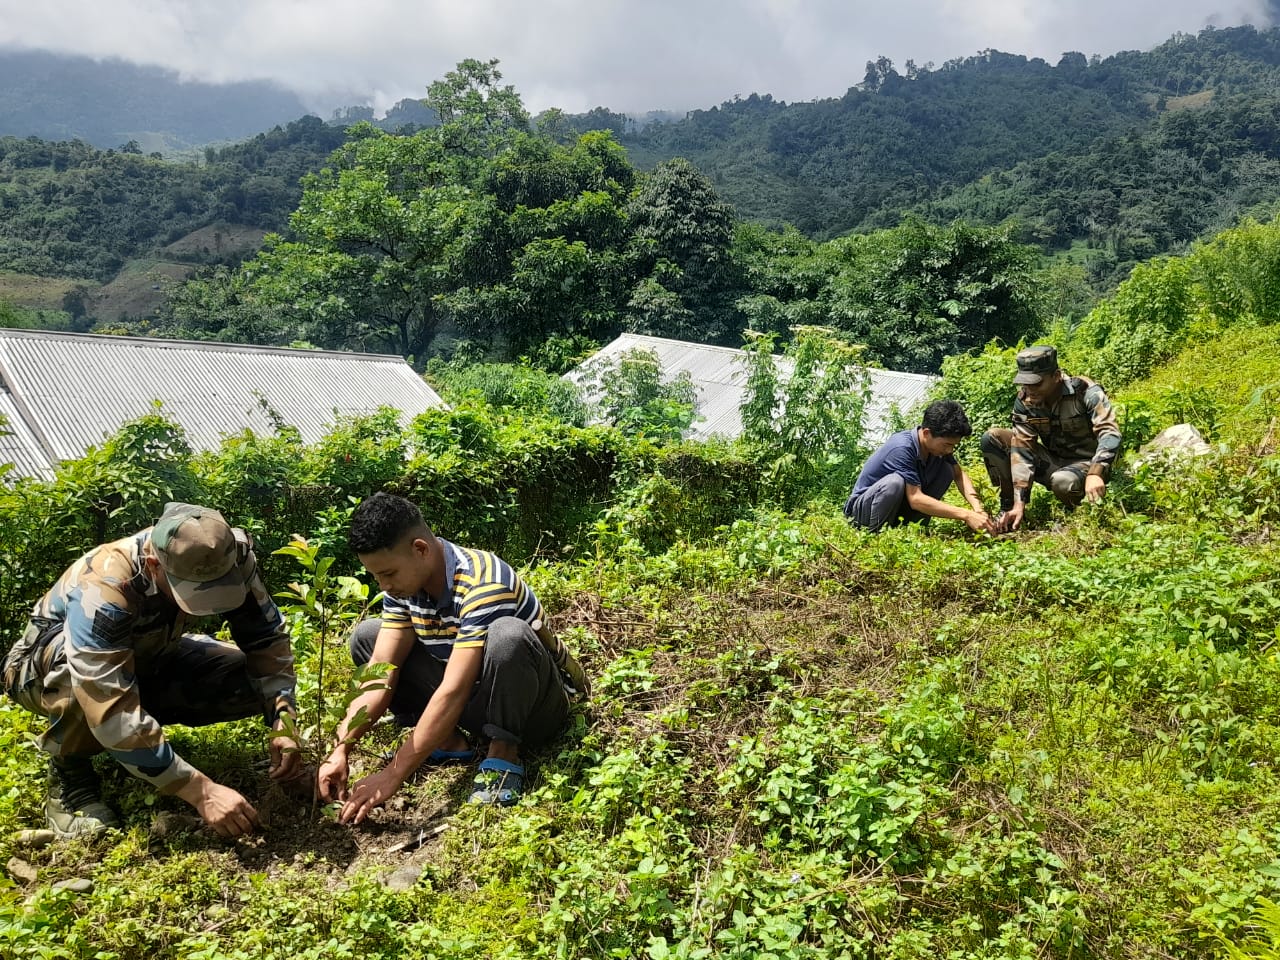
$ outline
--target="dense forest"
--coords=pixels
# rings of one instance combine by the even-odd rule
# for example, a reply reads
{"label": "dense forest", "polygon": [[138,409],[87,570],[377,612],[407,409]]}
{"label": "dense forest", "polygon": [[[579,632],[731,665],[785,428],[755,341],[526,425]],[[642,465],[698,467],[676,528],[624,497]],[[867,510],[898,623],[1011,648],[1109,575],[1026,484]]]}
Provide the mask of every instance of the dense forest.
{"label": "dense forest", "polygon": [[[764,93],[692,113],[680,122],[639,124],[603,108],[575,117],[550,110],[529,130],[567,149],[581,133],[607,129],[624,149],[637,187],[659,163],[685,157],[741,221],[778,230],[790,226],[810,240],[897,226],[905,211],[934,224],[1007,225],[1011,237],[1078,264],[1095,294],[1112,288],[1137,261],[1174,250],[1245,215],[1267,217],[1280,196],[1277,81],[1280,76],[1280,31],[1239,27],[1178,36],[1152,50],[1091,59],[1068,53],[1055,65],[995,51],[934,66],[909,64],[901,74],[887,59],[868,64],[866,75],[839,99],[784,105]],[[307,117],[229,147],[208,147],[198,161],[170,162],[151,155],[138,142],[121,141],[106,149],[27,138],[0,138],[0,270],[106,282],[131,258],[149,256],[193,230],[231,222],[285,233],[302,194],[299,177],[318,171],[361,123],[410,136],[439,120],[430,105],[407,100],[378,120],[370,108],[348,107],[327,124]],[[705,337],[733,339],[739,323],[724,304],[706,322]],[[239,258],[210,250],[206,260],[232,262]]]}
{"label": "dense forest", "polygon": [[739,346],[746,328],[783,335],[794,325],[825,323],[864,344],[870,361],[906,370],[936,370],[942,357],[1028,328],[1080,305],[1082,274],[1048,267],[1036,250],[1012,239],[1008,228],[930,225],[915,218],[891,229],[818,244],[793,231],[778,233],[738,222],[704,175],[685,160],[664,161],[648,172],[638,171],[608,131],[563,137],[554,117],[531,121],[514,89],[502,85],[493,63],[467,62],[431,87],[427,100],[444,122],[404,137],[359,127],[320,173],[308,177],[288,235],[270,238],[262,251],[242,265],[185,283],[145,330],[168,335],[272,344],[306,341],[320,346],[401,353],[423,363],[431,354],[464,352],[506,359],[525,354],[557,370],[585,348],[625,330]]}
{"label": "dense forest", "polygon": [[[682,123],[649,126],[635,134],[619,129],[620,139],[641,161],[682,154],[703,169],[747,218],[792,223],[806,232],[831,234],[886,224],[877,220],[986,175],[1052,152],[1089,153],[1095,141],[1148,129],[1161,114],[1199,94],[1225,96],[1269,91],[1280,72],[1280,31],[1242,27],[1178,36],[1148,52],[1129,52],[1089,60],[1079,53],[1066,53],[1057,64],[992,50],[935,67],[909,63],[902,74],[885,58],[867,64],[866,75],[841,98],[787,105],[760,94],[691,113]],[[770,181],[791,187],[790,196],[766,188]],[[805,199],[804,191],[815,192],[824,202],[820,205]]]}
{"label": "dense forest", "polygon": [[1178,36],[1148,52],[1127,52],[1101,59],[1068,52],[1056,65],[994,50],[934,67],[909,63],[901,74],[887,58],[868,64],[865,76],[841,98],[788,105],[758,94],[690,114],[683,122],[631,131],[621,119],[599,110],[574,122],[609,125],[641,166],[678,154],[697,165],[744,218],[768,224],[790,224],[817,238],[893,225],[904,210],[916,210],[931,218],[959,218],[992,225],[1016,217],[1022,238],[1058,250],[1080,240],[1093,248],[1092,269],[1103,280],[1119,279],[1134,262],[1171,249],[1277,199],[1279,188],[1274,89],[1280,77],[1280,31],[1245,26]]}
{"label": "dense forest", "polygon": [[32,138],[0,137],[0,267],[18,272],[108,281],[128,260],[176,240],[195,229],[222,221],[282,230],[301,195],[299,179],[345,140],[345,132],[313,117],[306,117],[233,146],[206,149],[203,163],[172,163],[156,155],[144,155],[136,142],[100,151],[81,141],[50,142]]}

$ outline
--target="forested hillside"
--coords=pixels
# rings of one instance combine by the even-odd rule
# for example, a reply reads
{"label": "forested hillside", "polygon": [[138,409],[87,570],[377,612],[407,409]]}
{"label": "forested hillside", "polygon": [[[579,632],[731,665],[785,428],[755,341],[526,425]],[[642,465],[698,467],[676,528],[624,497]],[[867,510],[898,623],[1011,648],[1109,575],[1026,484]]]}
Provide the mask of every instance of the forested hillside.
{"label": "forested hillside", "polygon": [[428,101],[445,122],[404,137],[361,126],[321,172],[308,178],[288,235],[272,239],[242,267],[194,279],[177,290],[157,318],[138,329],[175,336],[282,345],[301,340],[321,346],[400,353],[422,363],[435,354],[512,358],[522,355],[555,370],[623,330],[739,346],[747,328],[787,337],[796,325],[826,324],[864,345],[868,361],[910,371],[936,370],[942,356],[1040,327],[1051,318],[1081,311],[1080,276],[1047,267],[1038,251],[1012,239],[1009,230],[956,224],[937,228],[917,219],[891,229],[816,244],[793,230],[779,234],[738,222],[704,175],[684,160],[667,161],[641,175],[608,131],[566,137],[530,119],[514,89],[503,85],[494,64],[468,60],[430,87]]}
{"label": "forested hillside", "polygon": [[1122,277],[1134,263],[1177,248],[1212,230],[1224,228],[1243,215],[1268,216],[1280,208],[1280,99],[1267,92],[1215,95],[1211,90],[1186,98],[1161,114],[1148,130],[1097,140],[1086,153],[1056,152],[982,178],[918,209],[925,218],[944,220],[960,218],[982,223],[1017,222],[1019,238],[1052,250],[1075,247],[1096,278]]}
{"label": "forested hillside", "polygon": [[885,58],[871,65],[842,98],[785,105],[761,94],[692,113],[680,124],[649,126],[635,134],[615,120],[620,140],[642,167],[677,154],[695,163],[742,216],[760,222],[791,225],[819,237],[895,224],[904,209],[992,224],[1017,215],[1027,238],[1054,247],[1084,240],[1103,250],[1096,269],[1101,276],[1123,276],[1116,269],[1171,248],[1279,195],[1273,92],[1280,77],[1280,30],[1259,31],[1248,26],[1177,36],[1149,52],[1127,52],[1090,60],[1069,52],[1056,64],[995,51],[924,68],[909,62],[901,72]]}
{"label": "forested hillside", "polygon": [[[307,116],[231,147],[206,149],[202,162],[174,162],[143,153],[135,142],[118,149],[98,150],[81,141],[49,142],[32,138],[0,137],[0,269],[49,276],[66,276],[106,281],[129,259],[174,241],[194,230],[220,221],[281,230],[301,197],[300,177],[313,170],[345,139],[345,131]],[[209,258],[220,259],[214,249]]]}
{"label": "forested hillside", "polygon": [[[905,212],[929,226],[961,220],[958,230],[998,226],[1007,241],[1040,247],[1067,260],[1051,283],[1038,283],[1044,319],[1079,313],[1141,261],[1228,225],[1243,213],[1266,217],[1280,199],[1280,101],[1273,92],[1280,75],[1280,32],[1243,27],[1178,36],[1148,53],[1130,52],[1092,61],[1071,53],[1055,65],[992,51],[935,67],[876,62],[842,98],[788,105],[757,95],[644,129],[602,108],[578,118],[551,112],[523,126],[524,146],[503,146],[501,164],[486,171],[470,160],[452,165],[448,182],[512,216],[519,206],[550,211],[535,225],[527,217],[487,231],[490,260],[473,275],[448,269],[432,280],[431,316],[448,337],[516,350],[538,332],[595,340],[627,328],[734,344],[746,325],[778,330],[798,320],[832,322],[871,343],[873,360],[928,370],[942,353],[882,349],[867,328],[879,311],[908,312],[920,327],[972,324],[973,284],[925,282],[927,292],[855,292],[879,280],[838,281],[836,266],[867,240],[819,250],[814,241],[844,232],[896,228]],[[286,241],[305,240],[313,207],[300,210],[303,175],[320,170],[354,123],[371,119],[372,110],[350,107],[331,126],[307,117],[234,146],[206,149],[201,163],[172,163],[144,153],[136,143],[99,151],[80,143],[0,138],[0,269],[21,274],[13,289],[39,288],[40,276],[107,283],[129,260],[150,256],[194,230],[218,232],[219,224],[284,232]],[[89,297],[90,317],[113,325],[148,318],[147,329],[246,337],[260,343],[294,339],[422,353],[431,343],[407,332],[423,302],[392,308],[375,298],[326,301],[324,324],[314,323],[320,300],[276,313],[259,269],[252,297],[221,289],[213,301],[270,317],[219,324],[197,288],[154,316],[162,298]],[[610,214],[576,226],[547,204],[582,203],[599,182],[576,161],[523,193],[503,165],[527,165],[529,151],[555,158],[587,128],[609,130],[627,154],[610,149],[618,187]],[[405,103],[377,125],[401,131],[375,149],[411,155],[427,139],[451,150],[451,143],[416,126],[439,120],[429,103]],[[337,179],[356,177],[374,142],[362,131],[331,162]],[[182,244],[180,260],[232,263],[244,254],[201,241]],[[577,303],[588,285],[596,302],[588,309],[555,309],[547,297],[556,283]],[[984,321],[947,346],[973,345],[999,330]],[[387,188],[404,202],[417,181],[390,179]],[[355,335],[341,315],[370,307]],[[691,158],[678,175],[658,161],[678,155]],[[316,199],[338,181],[321,178],[308,187]],[[643,225],[641,209],[656,200],[666,205]],[[192,302],[209,316],[196,326],[186,318]],[[997,300],[980,299],[981,316],[1001,309]],[[344,240],[343,253],[356,253],[367,238]],[[756,234],[752,222],[793,232]],[[962,243],[956,266],[938,272],[964,275]],[[519,256],[534,234],[545,244]],[[55,297],[28,306],[57,307]]]}

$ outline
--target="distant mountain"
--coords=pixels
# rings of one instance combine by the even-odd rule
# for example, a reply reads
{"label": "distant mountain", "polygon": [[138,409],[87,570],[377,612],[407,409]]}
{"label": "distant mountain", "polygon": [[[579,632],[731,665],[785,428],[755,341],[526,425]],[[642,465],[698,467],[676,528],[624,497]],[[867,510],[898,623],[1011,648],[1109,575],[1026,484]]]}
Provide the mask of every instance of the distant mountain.
{"label": "distant mountain", "polygon": [[[318,169],[346,137],[345,128],[327,124],[314,116],[306,116],[229,147],[206,147],[198,160],[173,161],[148,157],[136,148],[96,150],[83,142],[0,137],[0,271],[108,280],[130,259],[155,253],[157,247],[171,245],[195,231],[224,224],[275,232],[284,229],[301,196],[300,178]],[[215,240],[206,251],[200,244],[162,251],[165,257],[208,263],[234,261],[246,251]]]}
{"label": "distant mountain", "polygon": [[[1130,51],[1103,58],[1068,52],[1056,64],[992,50],[935,67],[908,62],[900,73],[886,57],[868,65],[864,77],[839,98],[789,104],[758,94],[690,114],[679,122],[644,126],[603,109],[569,119],[572,124],[609,126],[641,168],[681,155],[703,170],[742,217],[774,225],[789,223],[818,238],[892,225],[911,209],[990,222],[1013,214],[1040,219],[1030,234],[1051,247],[1110,236],[1124,208],[1195,174],[1200,209],[1229,194],[1235,212],[1280,196],[1274,163],[1280,155],[1272,139],[1272,106],[1280,89],[1280,28],[1261,31],[1249,26],[1178,35],[1149,52]],[[1142,250],[1148,254],[1195,235],[1208,225],[1198,217],[1175,226]],[[1041,190],[1076,191],[1069,204],[1039,202]],[[1128,145],[1131,137],[1167,152],[1149,155]],[[994,188],[977,184],[1008,171]],[[1208,144],[1219,134],[1227,139],[1211,151]],[[1078,195],[1086,187],[1098,206]],[[1066,165],[1072,176],[1055,176]]]}
{"label": "distant mountain", "polygon": [[139,66],[118,60],[97,61],[89,58],[34,51],[0,50],[0,136],[33,137],[56,141],[79,139],[101,148],[118,147],[133,140],[145,152],[171,152],[217,142],[241,140],[308,114],[308,109],[296,95],[271,82],[244,82],[221,85],[182,81],[176,72],[160,68]]}

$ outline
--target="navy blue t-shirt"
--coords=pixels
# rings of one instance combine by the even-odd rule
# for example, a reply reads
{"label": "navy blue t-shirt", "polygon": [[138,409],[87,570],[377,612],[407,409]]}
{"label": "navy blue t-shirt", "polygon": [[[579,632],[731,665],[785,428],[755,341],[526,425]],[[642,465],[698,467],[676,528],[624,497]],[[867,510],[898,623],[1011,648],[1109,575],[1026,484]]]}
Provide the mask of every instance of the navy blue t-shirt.
{"label": "navy blue t-shirt", "polygon": [[953,455],[933,456],[924,461],[918,442],[918,428],[911,428],[894,434],[867,460],[861,471],[853,492],[855,498],[890,474],[900,474],[908,485],[918,487],[928,496],[939,499],[944,495],[953,479],[957,462]]}

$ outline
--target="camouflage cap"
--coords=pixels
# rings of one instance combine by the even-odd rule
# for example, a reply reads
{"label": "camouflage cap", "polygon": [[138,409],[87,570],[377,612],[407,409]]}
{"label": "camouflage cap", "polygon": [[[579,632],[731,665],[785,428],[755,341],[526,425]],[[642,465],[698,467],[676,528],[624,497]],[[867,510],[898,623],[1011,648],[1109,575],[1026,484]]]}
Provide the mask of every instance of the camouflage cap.
{"label": "camouflage cap", "polygon": [[1020,385],[1036,385],[1042,382],[1043,378],[1059,370],[1056,350],[1053,346],[1037,345],[1022,350],[1016,356],[1018,372],[1014,378],[1014,383]]}
{"label": "camouflage cap", "polygon": [[241,607],[247,595],[247,585],[239,564],[236,538],[220,512],[201,506],[171,501],[152,530],[151,541],[179,607],[187,613],[198,616],[229,612]]}

